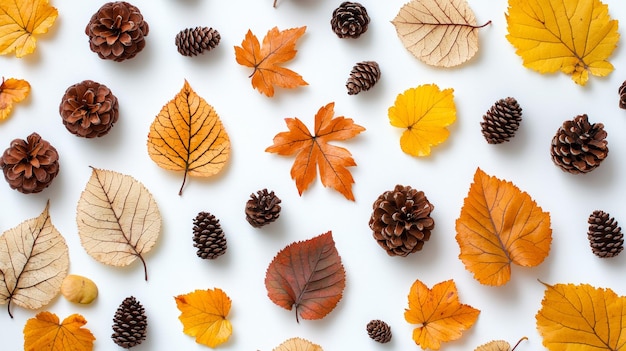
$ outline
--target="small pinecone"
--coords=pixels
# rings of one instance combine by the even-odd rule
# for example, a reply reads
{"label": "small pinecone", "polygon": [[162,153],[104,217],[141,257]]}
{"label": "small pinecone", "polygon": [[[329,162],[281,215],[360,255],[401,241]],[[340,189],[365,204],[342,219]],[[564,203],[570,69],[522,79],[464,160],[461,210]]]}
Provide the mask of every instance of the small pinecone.
{"label": "small pinecone", "polygon": [[392,337],[391,329],[389,325],[385,322],[381,320],[372,320],[366,325],[367,332],[370,338],[380,343],[386,343],[390,341]]}
{"label": "small pinecone", "polygon": [[358,38],[359,36],[367,31],[370,20],[365,7],[359,3],[355,2],[347,2],[347,1],[340,4],[340,6],[334,10],[330,21],[332,29],[339,38]]}
{"label": "small pinecone", "polygon": [[602,123],[589,123],[587,114],[577,116],[574,120],[565,121],[553,138],[551,144],[551,157],[554,163],[564,171],[574,174],[587,173],[597,168],[600,164],[608,155],[609,150],[606,139],[607,134]]}
{"label": "small pinecone", "polygon": [[521,121],[521,116],[522,110],[515,98],[507,97],[508,98],[498,100],[486,113],[483,117],[483,121],[480,123],[483,136],[489,144],[498,144],[508,141],[513,137],[519,126]]}
{"label": "small pinecone", "polygon": [[273,222],[279,218],[281,208],[280,204],[281,200],[275,195],[273,191],[269,192],[266,188],[262,190],[258,191],[256,195],[254,193],[250,195],[250,200],[247,201],[245,209],[246,219],[253,227],[258,228]]}
{"label": "small pinecone", "polygon": [[379,65],[373,61],[364,61],[358,63],[354,66],[346,83],[347,90],[349,95],[355,95],[362,91],[366,91],[373,87],[380,78],[381,75]]}
{"label": "small pinecone", "polygon": [[373,212],[368,224],[373,231],[373,237],[384,250],[391,256],[406,256],[411,253],[421,250],[425,241],[429,240],[431,232],[435,225],[434,219],[429,216],[435,207],[428,200],[424,193],[408,186],[396,185],[392,191],[386,191],[377,198],[373,205]]}
{"label": "small pinecone", "polygon": [[113,320],[113,333],[111,337],[114,342],[119,346],[126,349],[139,345],[146,339],[147,319],[144,308],[141,303],[136,300],[134,296],[132,296],[125,298],[116,311]]}
{"label": "small pinecone", "polygon": [[181,31],[175,36],[175,43],[179,53],[185,56],[195,56],[204,52],[205,50],[209,51],[214,48],[219,44],[221,37],[219,32],[213,28],[203,27],[197,27],[195,28],[188,28]]}
{"label": "small pinecone", "polygon": [[197,256],[204,259],[214,259],[224,254],[227,248],[227,242],[218,219],[213,215],[207,212],[201,212],[194,218],[193,237],[194,244],[193,246],[197,248]]}
{"label": "small pinecone", "polygon": [[59,107],[59,111],[65,126],[69,132],[78,136],[89,138],[99,137],[107,134],[119,117],[118,106],[118,101],[109,88],[102,84],[90,80],[86,80],[71,86],[66,90]]}
{"label": "small pinecone", "polygon": [[617,256],[623,249],[624,239],[621,230],[614,218],[609,216],[609,214],[600,210],[596,210],[589,216],[588,223],[589,224],[588,237],[592,251],[596,256],[604,258]]}
{"label": "small pinecone", "polygon": [[57,175],[59,171],[59,156],[56,149],[47,141],[42,139],[38,133],[33,133],[28,136],[26,140],[16,139],[12,141],[9,148],[5,150],[0,160],[0,168],[2,168],[5,178],[11,188],[16,190],[25,194],[36,193],[40,192],[50,185],[52,181]]}
{"label": "small pinecone", "polygon": [[626,82],[625,80],[618,90],[619,98],[619,107],[623,109],[626,109]]}
{"label": "small pinecone", "polygon": [[147,36],[149,31],[149,25],[144,19],[138,8],[124,1],[107,2],[95,13],[92,16],[84,31],[89,38],[90,49],[97,54],[100,58],[113,60],[118,62],[135,57],[145,46],[145,36]]}

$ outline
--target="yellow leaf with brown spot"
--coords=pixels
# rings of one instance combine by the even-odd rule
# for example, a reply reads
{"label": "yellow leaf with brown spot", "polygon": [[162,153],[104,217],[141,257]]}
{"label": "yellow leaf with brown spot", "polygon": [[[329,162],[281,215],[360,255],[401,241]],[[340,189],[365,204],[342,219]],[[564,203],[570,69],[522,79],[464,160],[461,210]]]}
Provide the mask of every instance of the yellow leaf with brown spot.
{"label": "yellow leaf with brown spot", "polygon": [[9,54],[15,51],[16,57],[21,57],[34,52],[36,45],[36,40],[35,35],[46,33],[54,23],[58,15],[57,9],[51,6],[47,0],[4,0],[0,2],[0,55],[4,55]]}

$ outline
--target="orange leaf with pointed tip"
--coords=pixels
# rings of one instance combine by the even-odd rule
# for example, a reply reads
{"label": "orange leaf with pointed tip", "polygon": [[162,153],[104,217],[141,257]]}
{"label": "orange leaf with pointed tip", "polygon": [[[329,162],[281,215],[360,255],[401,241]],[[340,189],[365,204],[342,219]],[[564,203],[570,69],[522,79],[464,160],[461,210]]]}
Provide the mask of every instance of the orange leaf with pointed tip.
{"label": "orange leaf with pointed tip", "polygon": [[73,314],[64,319],[60,324],[59,318],[53,313],[44,311],[37,314],[35,317],[28,320],[24,328],[24,351],[63,351],[67,350],[80,351],[89,351],[93,349],[93,345],[95,338],[89,330],[83,327],[87,322],[84,317],[78,314]]}
{"label": "orange leaf with pointed tip", "polygon": [[5,81],[3,77],[0,87],[0,121],[6,119],[12,111],[13,103],[19,102],[25,99],[28,95],[30,91],[30,84],[25,80],[10,78]]}
{"label": "orange leaf with pointed tip", "polygon": [[231,299],[219,288],[204,290],[196,290],[190,294],[176,296],[175,300],[178,308],[181,312],[179,319],[183,325],[183,332],[188,335],[196,337],[196,342],[213,348],[227,341],[232,333],[232,326],[227,317],[231,307]]}
{"label": "orange leaf with pointed tip", "polygon": [[0,55],[11,54],[14,50],[16,57],[21,57],[34,52],[36,45],[36,40],[35,35],[44,34],[54,23],[58,15],[57,9],[51,6],[47,0],[16,0],[6,1],[0,1]]}

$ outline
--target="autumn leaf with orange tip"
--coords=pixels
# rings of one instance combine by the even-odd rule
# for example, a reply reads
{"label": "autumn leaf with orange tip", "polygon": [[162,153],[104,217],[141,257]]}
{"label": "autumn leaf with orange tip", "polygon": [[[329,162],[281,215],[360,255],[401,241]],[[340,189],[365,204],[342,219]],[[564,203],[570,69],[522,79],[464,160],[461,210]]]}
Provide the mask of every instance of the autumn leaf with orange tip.
{"label": "autumn leaf with orange tip", "polygon": [[6,80],[3,78],[0,87],[0,121],[5,120],[10,115],[14,103],[21,102],[28,96],[31,87],[28,81],[19,79],[10,78]]}
{"label": "autumn leaf with orange tip", "polygon": [[197,290],[188,294],[176,296],[175,300],[178,308],[181,312],[179,319],[183,325],[183,332],[188,335],[195,337],[197,343],[213,348],[226,342],[230,337],[232,333],[232,326],[230,322],[227,318],[231,307],[231,300],[222,289],[216,288],[215,289]]}
{"label": "autumn leaf with orange tip", "polygon": [[36,45],[36,40],[35,35],[44,34],[54,23],[58,15],[57,9],[51,6],[48,0],[9,0],[0,1],[0,55],[5,55],[14,52],[18,58],[34,52]]}
{"label": "autumn leaf with orange tip", "polygon": [[37,314],[35,317],[28,320],[24,328],[24,351],[41,351],[45,350],[54,351],[72,350],[75,351],[92,351],[95,337],[89,330],[83,327],[87,322],[85,318],[78,314],[73,314],[64,319],[62,324],[56,315],[50,312],[43,312]]}

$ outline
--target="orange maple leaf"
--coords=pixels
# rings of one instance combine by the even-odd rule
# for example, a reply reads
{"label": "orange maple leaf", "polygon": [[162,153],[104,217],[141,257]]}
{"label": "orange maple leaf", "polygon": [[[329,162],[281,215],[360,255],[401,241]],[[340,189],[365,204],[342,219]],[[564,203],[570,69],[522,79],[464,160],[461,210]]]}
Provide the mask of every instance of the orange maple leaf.
{"label": "orange maple leaf", "polygon": [[511,183],[486,174],[479,168],[475,172],[473,181],[456,224],[456,238],[461,250],[459,257],[467,268],[480,283],[495,286],[503,285],[511,278],[511,263],[527,267],[538,266],[549,253],[552,233],[549,213],[543,211],[530,196]]}
{"label": "orange maple leaf", "polygon": [[190,294],[176,296],[175,299],[178,309],[182,312],[179,318],[184,327],[183,332],[196,338],[196,342],[213,348],[227,341],[232,333],[232,326],[227,317],[231,307],[231,299],[219,288],[204,290],[196,290]]}
{"label": "orange maple leaf", "polygon": [[293,28],[281,31],[276,27],[269,30],[263,40],[262,47],[256,37],[249,29],[240,47],[236,46],[234,48],[237,62],[242,65],[254,68],[254,70],[250,77],[252,78],[252,86],[257,89],[262,93],[269,97],[274,96],[274,86],[291,89],[299,86],[308,85],[299,74],[280,65],[294,58],[297,52],[295,49],[296,42],[305,32],[306,26],[297,28]]}
{"label": "orange maple leaf", "polygon": [[420,325],[413,332],[413,339],[423,350],[428,349],[438,350],[442,342],[446,342],[459,339],[462,335],[462,331],[469,329],[477,319],[480,311],[470,306],[459,302],[456,286],[453,280],[444,281],[435,285],[430,290],[422,281],[416,280],[412,286],[408,296],[409,306],[404,315],[405,319],[408,323]]}
{"label": "orange maple leaf", "polygon": [[334,112],[334,102],[320,108],[315,117],[315,134],[311,134],[307,127],[297,118],[285,118],[289,131],[278,133],[273,140],[274,144],[264,151],[286,156],[296,154],[296,158],[291,169],[291,177],[296,181],[296,185],[300,195],[304,192],[317,176],[317,168],[319,167],[320,177],[323,185],[331,187],[342,194],[348,199],[354,201],[354,196],[352,192],[353,177],[347,167],[356,166],[350,152],[344,148],[328,144],[329,141],[338,140],[347,140],[363,132],[365,128],[354,123],[352,119],[341,116],[333,118]]}
{"label": "orange maple leaf", "polygon": [[15,102],[19,102],[25,99],[28,95],[30,91],[30,84],[25,80],[11,78],[6,80],[3,77],[0,86],[0,121],[6,119],[9,115]]}
{"label": "orange maple leaf", "polygon": [[40,0],[20,1],[0,1],[0,55],[8,54],[14,51],[18,58],[34,52],[36,45],[36,40],[35,35],[46,33],[54,23],[58,15],[57,9],[51,6],[48,0]]}
{"label": "orange maple leaf", "polygon": [[53,313],[44,311],[37,314],[35,317],[28,320],[24,328],[24,351],[61,351],[66,350],[83,351],[92,350],[95,338],[89,330],[83,327],[87,322],[84,317],[78,314],[73,314],[64,319],[59,325],[59,318]]}

